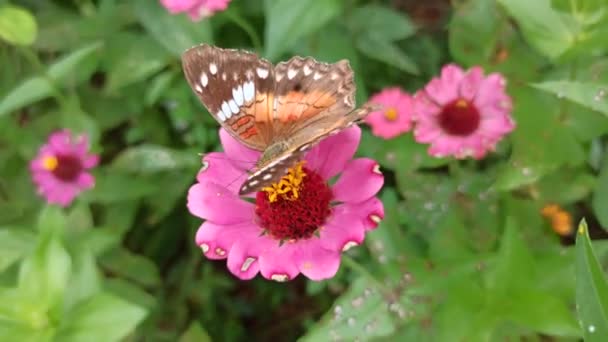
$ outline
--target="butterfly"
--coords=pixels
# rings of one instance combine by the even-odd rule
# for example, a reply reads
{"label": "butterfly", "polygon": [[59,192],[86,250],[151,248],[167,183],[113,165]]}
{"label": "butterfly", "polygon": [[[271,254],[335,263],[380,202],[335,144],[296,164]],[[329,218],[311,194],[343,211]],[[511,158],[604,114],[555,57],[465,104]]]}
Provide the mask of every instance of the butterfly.
{"label": "butterfly", "polygon": [[373,109],[366,107],[355,110],[355,88],[353,71],[346,59],[333,64],[319,62],[312,58],[295,57],[275,65],[247,51],[228,49],[203,44],[186,50],[182,56],[182,66],[187,82],[209,112],[230,135],[246,147],[263,152],[239,190],[240,195],[257,191],[278,181],[286,174],[288,169],[301,160],[309,149],[326,137],[333,135],[363,119]]}

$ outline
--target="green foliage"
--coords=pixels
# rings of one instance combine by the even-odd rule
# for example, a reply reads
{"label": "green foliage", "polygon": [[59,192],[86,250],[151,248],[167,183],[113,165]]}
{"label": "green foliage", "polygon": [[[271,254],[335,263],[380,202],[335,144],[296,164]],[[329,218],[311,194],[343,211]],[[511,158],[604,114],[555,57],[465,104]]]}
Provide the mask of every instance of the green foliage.
{"label": "green foliage", "polygon": [[[474,0],[447,1],[285,0],[231,0],[228,9],[194,22],[185,14],[171,14],[156,0],[116,1],[110,0],[62,1],[0,0],[0,224],[0,341],[225,341],[248,340],[501,341],[505,340],[606,341],[608,334],[608,289],[606,281],[608,206],[608,5],[605,0]],[[400,87],[412,94],[421,89],[449,63],[501,73],[506,80],[517,128],[481,161],[430,157],[427,145],[417,143],[411,131],[389,140],[374,136],[365,124],[357,156],[378,160],[386,178],[380,197],[385,209],[384,220],[366,235],[364,245],[344,253],[339,273],[333,279],[315,283],[302,277],[282,285],[260,278],[243,282],[230,274],[224,261],[208,261],[193,240],[201,222],[186,209],[186,195],[201,165],[199,154],[220,150],[217,122],[204,110],[184,79],[180,59],[183,50],[201,43],[252,50],[275,63],[300,54],[331,63],[346,58],[354,69],[359,106],[385,87]],[[92,169],[96,184],[65,208],[45,204],[32,183],[28,165],[51,132],[63,128],[90,135],[93,153],[101,155],[100,165]],[[545,213],[548,204],[557,204],[566,219]],[[571,223],[585,217],[578,230]]]}
{"label": "green foliage", "polygon": [[606,278],[592,247],[587,224],[583,219],[579,225],[576,241],[576,274],[577,278],[576,297],[577,309],[579,316],[579,323],[586,341],[601,341],[608,338],[608,284]]}

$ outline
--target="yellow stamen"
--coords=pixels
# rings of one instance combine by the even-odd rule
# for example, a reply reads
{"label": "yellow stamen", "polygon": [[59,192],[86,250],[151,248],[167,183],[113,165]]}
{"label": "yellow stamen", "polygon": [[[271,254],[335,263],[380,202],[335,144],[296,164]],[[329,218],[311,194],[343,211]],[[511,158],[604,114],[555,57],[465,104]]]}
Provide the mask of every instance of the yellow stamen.
{"label": "yellow stamen", "polygon": [[392,107],[389,107],[384,113],[385,118],[389,121],[395,121],[398,117],[398,113],[396,109]]}
{"label": "yellow stamen", "polygon": [[467,101],[463,99],[459,99],[455,104],[456,107],[461,108],[467,108],[469,105]]}
{"label": "yellow stamen", "polygon": [[299,193],[303,180],[306,175],[303,169],[303,165],[306,161],[300,161],[293,167],[288,169],[287,174],[280,179],[279,182],[275,183],[268,187],[261,189],[268,194],[268,199],[270,203],[276,202],[280,197],[287,200],[295,200],[299,198]]}
{"label": "yellow stamen", "polygon": [[47,156],[43,158],[42,162],[42,166],[45,170],[49,171],[53,171],[57,168],[58,164],[58,159],[54,156]]}

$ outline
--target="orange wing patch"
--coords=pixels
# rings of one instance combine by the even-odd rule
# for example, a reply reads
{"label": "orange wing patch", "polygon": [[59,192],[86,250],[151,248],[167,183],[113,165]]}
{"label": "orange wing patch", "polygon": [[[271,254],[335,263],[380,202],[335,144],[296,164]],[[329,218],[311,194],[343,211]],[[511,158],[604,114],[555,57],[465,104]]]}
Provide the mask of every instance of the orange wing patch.
{"label": "orange wing patch", "polygon": [[298,120],[307,119],[316,115],[336,103],[336,97],[327,92],[313,91],[307,93],[299,91],[291,91],[279,98],[275,116],[280,122],[285,123]]}

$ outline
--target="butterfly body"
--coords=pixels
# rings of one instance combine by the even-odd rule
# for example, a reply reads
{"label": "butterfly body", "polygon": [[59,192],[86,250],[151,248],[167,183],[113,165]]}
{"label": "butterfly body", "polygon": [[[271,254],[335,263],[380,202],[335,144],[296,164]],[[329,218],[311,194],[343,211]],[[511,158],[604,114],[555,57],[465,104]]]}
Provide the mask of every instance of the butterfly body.
{"label": "butterfly body", "polygon": [[322,63],[310,58],[294,57],[288,61],[274,65],[250,52],[218,48],[203,44],[187,50],[182,57],[184,72],[187,80],[194,92],[212,115],[231,136],[246,146],[262,153],[254,168],[239,190],[240,195],[257,191],[279,180],[289,168],[302,159],[306,151],[326,137],[336,133],[362,119],[370,112],[370,107],[354,110],[354,98],[355,88],[352,71],[347,61],[343,60],[333,64]]}

